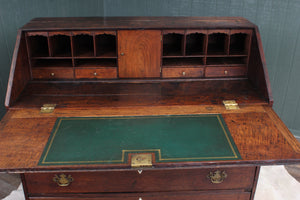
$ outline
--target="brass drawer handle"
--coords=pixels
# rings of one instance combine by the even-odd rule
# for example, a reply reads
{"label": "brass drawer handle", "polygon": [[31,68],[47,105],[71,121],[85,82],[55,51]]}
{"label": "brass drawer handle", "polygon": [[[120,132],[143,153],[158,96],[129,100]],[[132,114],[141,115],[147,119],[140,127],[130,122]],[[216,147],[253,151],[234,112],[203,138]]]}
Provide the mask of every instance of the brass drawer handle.
{"label": "brass drawer handle", "polygon": [[95,76],[97,76],[97,73],[95,72],[92,74]]}
{"label": "brass drawer handle", "polygon": [[211,182],[215,184],[218,184],[223,182],[227,177],[227,173],[224,171],[220,172],[222,171],[218,170],[214,172],[210,172],[207,176],[208,180],[209,178]]}
{"label": "brass drawer handle", "polygon": [[55,76],[55,73],[52,72],[50,75],[53,76]]}
{"label": "brass drawer handle", "polygon": [[72,176],[70,175],[61,174],[59,175],[55,175],[53,179],[53,181],[57,183],[58,186],[63,186],[61,187],[69,186],[71,182],[75,181],[74,180]]}

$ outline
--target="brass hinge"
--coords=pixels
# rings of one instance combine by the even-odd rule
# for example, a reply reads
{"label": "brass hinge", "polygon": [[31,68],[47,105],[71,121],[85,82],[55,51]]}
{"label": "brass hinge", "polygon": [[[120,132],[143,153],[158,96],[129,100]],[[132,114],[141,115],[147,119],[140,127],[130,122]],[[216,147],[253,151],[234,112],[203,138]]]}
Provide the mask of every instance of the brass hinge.
{"label": "brass hinge", "polygon": [[228,110],[236,110],[240,109],[237,102],[234,100],[223,100],[223,103],[227,111]]}
{"label": "brass hinge", "polygon": [[40,112],[43,113],[52,113],[54,110],[56,106],[56,104],[45,104],[41,107]]}
{"label": "brass hinge", "polygon": [[149,153],[145,154],[147,153],[142,153],[140,154],[133,154],[131,157],[131,167],[152,167],[152,154]]}

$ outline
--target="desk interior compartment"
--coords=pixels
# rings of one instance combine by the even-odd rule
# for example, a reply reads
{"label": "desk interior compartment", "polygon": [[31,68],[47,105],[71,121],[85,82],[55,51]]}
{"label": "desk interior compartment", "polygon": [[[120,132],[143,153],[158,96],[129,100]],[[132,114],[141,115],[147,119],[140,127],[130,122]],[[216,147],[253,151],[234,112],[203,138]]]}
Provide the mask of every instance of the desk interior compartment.
{"label": "desk interior compartment", "polygon": [[215,32],[213,33],[209,33],[208,37],[208,41],[207,54],[214,55],[225,55],[227,54],[228,46],[228,40],[229,36],[227,33],[219,32]]}
{"label": "desk interior compartment", "polygon": [[177,31],[171,32],[163,33],[163,56],[181,56],[183,55],[184,43],[184,32],[182,31]]}
{"label": "desk interior compartment", "polygon": [[115,58],[117,55],[117,51],[116,36],[116,32],[112,31],[108,32],[106,32],[100,33],[102,32],[95,33],[96,54],[97,57],[104,57]]}
{"label": "desk interior compartment", "polygon": [[74,56],[77,57],[90,57],[94,56],[94,39],[92,34],[76,32],[74,32],[73,35],[73,40]]}
{"label": "desk interior compartment", "polygon": [[251,33],[247,32],[249,33],[238,32],[234,31],[230,36],[230,39],[229,54],[234,55],[247,55],[249,51],[250,41],[250,39]]}
{"label": "desk interior compartment", "polygon": [[51,52],[51,56],[56,57],[70,57],[72,56],[71,51],[71,39],[69,34],[59,33],[60,32],[56,33],[55,32],[53,33],[49,33],[50,46]]}
{"label": "desk interior compartment", "polygon": [[46,32],[29,32],[27,35],[27,43],[29,51],[30,56],[33,57],[48,57],[49,55],[48,37],[48,33]]}
{"label": "desk interior compartment", "polygon": [[186,48],[185,52],[187,56],[192,55],[203,55],[205,54],[206,34],[202,33],[194,32],[195,33],[190,33],[186,34]]}

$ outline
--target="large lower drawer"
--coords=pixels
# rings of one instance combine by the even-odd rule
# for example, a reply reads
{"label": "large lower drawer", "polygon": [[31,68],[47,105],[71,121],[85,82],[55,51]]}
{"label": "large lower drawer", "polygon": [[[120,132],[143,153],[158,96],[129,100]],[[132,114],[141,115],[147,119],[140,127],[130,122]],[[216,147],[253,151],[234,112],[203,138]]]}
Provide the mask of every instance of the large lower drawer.
{"label": "large lower drawer", "polygon": [[155,200],[159,199],[168,200],[187,200],[191,199],[196,200],[250,200],[250,192],[234,191],[206,191],[204,192],[173,192],[165,193],[167,192],[161,193],[138,193],[116,194],[101,195],[93,194],[91,195],[87,194],[77,195],[65,197],[32,197],[28,199],[32,200],[88,200]]}
{"label": "large lower drawer", "polygon": [[[227,189],[235,189],[252,190],[256,167],[235,167],[233,168],[225,168],[213,169],[209,168],[193,169],[169,169],[165,170],[159,169],[152,170],[148,169],[142,171],[134,170],[87,172],[72,172],[50,173],[28,173],[24,175],[28,193],[32,194],[67,193],[91,193],[114,192],[146,192],[181,191],[195,191],[204,190]],[[206,176],[212,172],[216,172],[217,170],[227,175],[227,176],[222,183],[212,183],[210,179]],[[68,178],[70,175],[73,179],[69,186],[60,186],[52,179],[57,175],[59,178],[61,174],[65,174]]]}

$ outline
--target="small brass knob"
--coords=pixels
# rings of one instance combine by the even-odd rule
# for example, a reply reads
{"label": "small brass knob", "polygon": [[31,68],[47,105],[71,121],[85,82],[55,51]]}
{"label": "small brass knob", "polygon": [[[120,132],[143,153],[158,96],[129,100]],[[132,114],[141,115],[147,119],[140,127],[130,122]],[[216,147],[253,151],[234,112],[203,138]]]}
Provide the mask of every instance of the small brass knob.
{"label": "small brass knob", "polygon": [[95,76],[97,76],[97,73],[95,72],[92,74]]}
{"label": "small brass knob", "polygon": [[228,73],[227,69],[226,71],[225,69],[224,74],[227,75]]}
{"label": "small brass knob", "polygon": [[57,183],[57,185],[62,187],[69,186],[71,182],[75,181],[74,180],[72,176],[70,175],[60,174],[61,175],[56,175],[53,177],[53,181]]}
{"label": "small brass knob", "polygon": [[52,72],[50,75],[53,76],[56,74]]}
{"label": "small brass knob", "polygon": [[223,182],[227,177],[227,173],[224,171],[220,172],[222,171],[218,170],[214,172],[209,172],[209,175],[208,173],[207,177],[211,182],[215,184],[219,184]]}
{"label": "small brass knob", "polygon": [[186,74],[185,70],[184,72],[183,70],[182,75],[185,76]]}
{"label": "small brass knob", "polygon": [[121,52],[120,55],[123,56],[126,54],[123,52]]}

